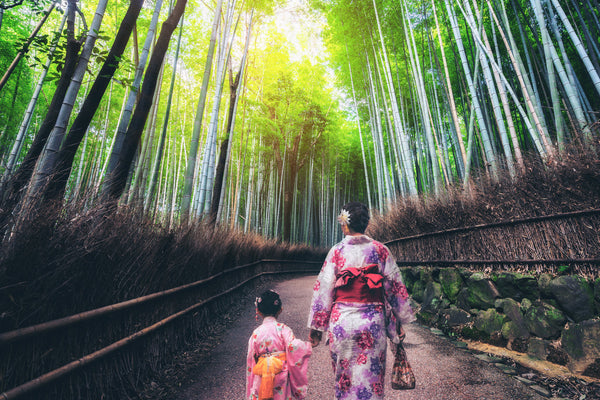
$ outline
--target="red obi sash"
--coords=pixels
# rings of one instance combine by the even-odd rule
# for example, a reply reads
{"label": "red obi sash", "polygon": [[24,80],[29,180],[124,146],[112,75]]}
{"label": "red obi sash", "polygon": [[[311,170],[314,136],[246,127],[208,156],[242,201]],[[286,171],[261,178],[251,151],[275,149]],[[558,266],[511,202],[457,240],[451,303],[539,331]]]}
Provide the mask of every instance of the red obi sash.
{"label": "red obi sash", "polygon": [[363,268],[357,268],[353,267],[345,269],[338,274],[335,286],[335,292],[334,301],[341,302],[378,303],[383,303],[384,298],[383,285],[383,277],[380,272],[377,264],[370,264]]}

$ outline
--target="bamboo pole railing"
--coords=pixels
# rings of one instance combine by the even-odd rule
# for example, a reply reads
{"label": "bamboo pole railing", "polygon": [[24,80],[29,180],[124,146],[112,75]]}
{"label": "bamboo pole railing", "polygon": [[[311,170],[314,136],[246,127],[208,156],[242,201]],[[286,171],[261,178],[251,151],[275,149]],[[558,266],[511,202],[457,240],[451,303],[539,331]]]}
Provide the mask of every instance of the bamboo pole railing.
{"label": "bamboo pole railing", "polygon": [[[255,279],[265,275],[316,272],[318,267],[260,272],[219,293],[192,305],[107,346],[51,371],[0,394],[0,400],[17,399],[29,394],[69,374],[120,350],[143,337],[188,314],[195,311],[220,298],[240,288]],[[321,262],[311,261],[264,260],[259,261],[225,270],[208,278],[167,290],[138,298],[55,320],[33,326],[12,331],[0,335],[0,346],[22,338],[27,338],[33,335],[44,334],[51,330],[68,327],[76,323],[92,319],[101,315],[105,315],[154,300],[164,298],[168,296],[209,282],[223,275],[263,263],[299,263],[311,266],[316,265],[321,266]]]}
{"label": "bamboo pole railing", "polygon": [[385,246],[397,243],[444,235],[451,233],[454,234],[458,233],[471,232],[485,229],[524,224],[549,220],[587,216],[600,214],[600,209],[590,209],[586,210],[563,213],[557,213],[549,215],[524,218],[502,221],[492,223],[472,225],[465,227],[451,228],[443,230],[412,235],[389,240],[384,242]]}
{"label": "bamboo pole railing", "polygon": [[442,266],[453,265],[472,265],[477,266],[494,264],[517,265],[542,265],[546,264],[551,265],[571,265],[575,264],[579,265],[583,264],[600,265],[600,258],[588,258],[584,259],[530,259],[532,260],[523,259],[519,260],[513,259],[500,260],[496,259],[492,260],[429,260],[407,261],[395,261],[400,266],[410,266],[419,265],[424,266],[431,265],[433,266],[438,265]]}
{"label": "bamboo pole railing", "polygon": [[[263,263],[285,263],[290,262],[285,260],[260,260],[255,262],[238,266],[224,270],[210,277],[185,285],[133,299],[88,311],[31,326],[7,332],[0,334],[0,347],[16,340],[20,340],[38,334],[44,334],[56,329],[63,328],[92,319],[146,303],[155,300],[164,298],[203,285],[227,274],[246,268]],[[303,261],[306,264],[320,264],[320,262]]]}

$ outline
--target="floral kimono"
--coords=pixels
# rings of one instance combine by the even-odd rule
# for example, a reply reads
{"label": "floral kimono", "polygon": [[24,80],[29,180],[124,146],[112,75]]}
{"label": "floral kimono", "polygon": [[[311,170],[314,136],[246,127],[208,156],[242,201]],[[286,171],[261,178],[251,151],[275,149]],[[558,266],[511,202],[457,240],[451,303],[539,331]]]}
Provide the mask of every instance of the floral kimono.
{"label": "floral kimono", "polygon": [[386,246],[364,235],[358,236],[347,236],[330,250],[315,284],[308,324],[309,328],[327,333],[327,337],[335,376],[335,399],[355,400],[374,400],[383,399],[387,338],[396,343],[400,342],[396,330],[396,318],[404,323],[413,322],[414,316],[408,301],[408,294],[395,261]]}
{"label": "floral kimono", "polygon": [[273,393],[273,400],[281,400],[304,399],[307,393],[308,381],[308,360],[312,352],[311,344],[296,338],[290,328],[284,324],[269,316],[264,318],[262,325],[255,329],[249,340],[248,348],[246,378],[246,400],[259,400],[259,391],[263,378],[255,373],[255,367],[261,358],[272,355],[283,361],[279,371],[274,375],[272,383]]}

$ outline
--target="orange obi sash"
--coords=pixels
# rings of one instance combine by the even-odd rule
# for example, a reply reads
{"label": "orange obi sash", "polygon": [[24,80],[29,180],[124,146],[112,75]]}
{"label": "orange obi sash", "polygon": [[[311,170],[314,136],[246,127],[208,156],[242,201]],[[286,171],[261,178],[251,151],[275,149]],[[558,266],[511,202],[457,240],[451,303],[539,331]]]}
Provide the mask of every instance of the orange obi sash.
{"label": "orange obi sash", "polygon": [[370,264],[362,268],[358,268],[352,267],[345,269],[338,274],[335,285],[335,295],[334,301],[341,302],[378,303],[383,303],[384,299],[383,282],[383,276],[379,271],[378,264]]}
{"label": "orange obi sash", "polygon": [[259,391],[259,400],[264,400],[273,399],[274,395],[274,388],[273,384],[275,375],[279,373],[283,370],[283,366],[286,360],[286,352],[276,352],[274,353],[267,353],[260,356],[257,363],[253,368],[253,374],[260,376],[261,380]]}

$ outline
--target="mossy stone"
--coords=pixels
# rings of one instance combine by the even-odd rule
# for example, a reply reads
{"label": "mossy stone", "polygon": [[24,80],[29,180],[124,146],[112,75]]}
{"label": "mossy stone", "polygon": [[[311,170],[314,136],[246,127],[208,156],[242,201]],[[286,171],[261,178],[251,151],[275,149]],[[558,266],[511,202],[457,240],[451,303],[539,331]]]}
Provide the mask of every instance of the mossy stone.
{"label": "mossy stone", "polygon": [[496,276],[493,280],[496,287],[500,293],[501,296],[507,298],[512,298],[518,301],[522,300],[524,298],[528,298],[532,300],[538,299],[540,295],[540,290],[536,278],[530,275],[508,272],[506,273],[502,273]]}
{"label": "mossy stone", "polygon": [[548,350],[549,342],[545,340],[538,338],[530,338],[527,351],[528,355],[541,360],[546,360],[549,352]]}
{"label": "mossy stone", "polygon": [[532,305],[532,301],[526,298],[521,301],[521,310],[524,314]]}
{"label": "mossy stone", "polygon": [[568,324],[562,332],[561,339],[562,346],[569,358],[568,367],[572,372],[593,374],[594,368],[590,368],[600,357],[600,320],[596,319],[592,319],[580,323]]}
{"label": "mossy stone", "polygon": [[468,290],[467,293],[467,301],[472,308],[483,309],[494,307],[495,300],[500,297],[500,295],[497,289],[490,279],[488,279],[483,273],[474,273],[469,279],[466,284]]}
{"label": "mossy stone", "polygon": [[527,310],[524,316],[525,324],[530,332],[531,333],[541,338],[548,339],[557,338],[560,334],[566,322],[566,317],[560,310],[548,304],[538,301]]}
{"label": "mossy stone", "polygon": [[520,304],[513,299],[509,298],[505,299],[497,300],[496,303],[499,306],[495,307],[500,311],[504,313],[511,321],[513,321],[520,326],[524,326],[524,320]]}
{"label": "mossy stone", "polygon": [[442,289],[447,298],[452,302],[455,302],[460,291],[464,284],[464,282],[458,270],[454,268],[448,268],[441,270],[439,278]]}
{"label": "mossy stone", "polygon": [[527,327],[523,324],[520,325],[513,321],[507,321],[502,325],[501,332],[503,337],[510,341],[517,339],[526,339],[530,337],[529,331],[528,331]]}
{"label": "mossy stone", "polygon": [[506,321],[506,317],[502,314],[498,313],[495,309],[491,308],[481,312],[474,320],[474,326],[479,330],[491,335],[494,332],[498,332],[502,330],[503,325]]}
{"label": "mossy stone", "polygon": [[419,267],[419,280],[424,282],[425,284],[433,280],[430,268],[423,267]]}
{"label": "mossy stone", "polygon": [[426,325],[431,325],[435,319],[436,314],[426,311],[419,311],[416,315],[417,320],[423,324]]}
{"label": "mossy stone", "polygon": [[421,303],[423,302],[425,291],[426,286],[426,282],[422,281],[423,280],[419,280],[414,283],[411,297],[418,302]]}
{"label": "mossy stone", "polygon": [[472,320],[471,314],[464,310],[460,309],[455,306],[451,306],[450,308],[441,310],[439,313],[439,322],[443,325],[449,327],[453,327],[462,325],[467,324]]}
{"label": "mossy stone", "polygon": [[434,312],[441,308],[442,298],[443,297],[442,288],[440,284],[432,281],[428,282],[424,291],[422,306],[422,310]]}
{"label": "mossy stone", "polygon": [[561,309],[576,322],[580,322],[594,317],[594,293],[593,289],[590,285],[584,278],[579,276],[570,275],[568,276],[560,276],[554,279],[550,283],[550,291],[559,304]]}
{"label": "mossy stone", "polygon": [[548,273],[542,273],[538,278],[537,280],[539,289],[540,289],[540,296],[544,299],[548,299],[553,297],[552,292],[550,289],[550,283],[554,278],[554,276]]}
{"label": "mossy stone", "polygon": [[596,316],[600,315],[600,278],[597,278],[594,282],[594,292],[595,310],[595,314]]}
{"label": "mossy stone", "polygon": [[414,283],[418,280],[419,276],[416,272],[415,268],[409,267],[404,267],[406,268],[401,268],[400,270],[402,277],[404,283],[407,288],[408,292],[412,294],[413,288]]}

